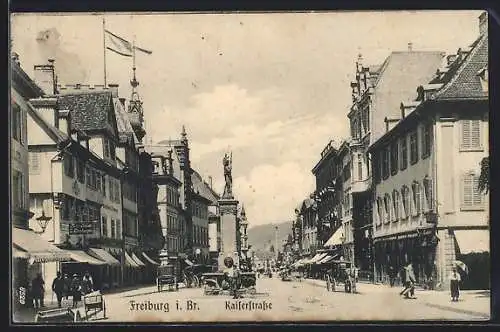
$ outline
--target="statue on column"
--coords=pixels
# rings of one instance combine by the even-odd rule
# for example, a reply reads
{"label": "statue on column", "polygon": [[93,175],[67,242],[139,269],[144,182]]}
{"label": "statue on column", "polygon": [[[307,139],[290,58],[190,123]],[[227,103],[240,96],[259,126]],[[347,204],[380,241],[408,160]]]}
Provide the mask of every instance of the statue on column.
{"label": "statue on column", "polygon": [[223,198],[233,198],[232,187],[232,151],[229,156],[227,153],[226,153],[223,159],[224,175],[225,181],[225,185],[224,189]]}

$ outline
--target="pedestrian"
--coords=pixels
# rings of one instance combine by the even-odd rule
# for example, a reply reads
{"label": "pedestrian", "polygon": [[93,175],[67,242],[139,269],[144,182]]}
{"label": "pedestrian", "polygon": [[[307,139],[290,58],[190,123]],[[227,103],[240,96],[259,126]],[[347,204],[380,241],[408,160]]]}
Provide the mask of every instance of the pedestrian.
{"label": "pedestrian", "polygon": [[240,284],[240,274],[238,269],[235,265],[233,260],[231,257],[227,257],[224,261],[226,268],[224,271],[224,274],[228,280],[230,288],[231,294],[234,300],[240,297],[238,293],[238,291]]}
{"label": "pedestrian", "polygon": [[64,272],[63,281],[64,281],[64,285],[63,292],[66,299],[67,301],[69,298],[69,296],[71,292],[71,280],[66,272],[65,274]]}
{"label": "pedestrian", "polygon": [[61,272],[58,271],[56,277],[53,281],[52,286],[52,291],[56,294],[58,305],[60,309],[62,305],[61,305],[64,292],[65,284]]}
{"label": "pedestrian", "polygon": [[34,305],[35,309],[36,309],[44,307],[44,289],[45,283],[42,277],[42,273],[38,273],[36,277],[33,279],[32,284],[32,294],[34,302]]}
{"label": "pedestrian", "polygon": [[81,300],[82,294],[82,284],[78,274],[73,274],[73,278],[71,282],[71,292],[73,299],[73,308],[76,308]]}
{"label": "pedestrian", "polygon": [[85,295],[91,293],[93,290],[93,280],[88,271],[86,271],[82,281],[82,293]]}
{"label": "pedestrian", "polygon": [[411,263],[404,267],[404,288],[400,293],[400,295],[404,295],[404,297],[408,299],[410,298],[414,298],[415,289],[414,285],[416,281],[415,275],[413,269],[412,265]]}
{"label": "pedestrian", "polygon": [[390,264],[388,271],[389,279],[390,283],[390,287],[393,287],[395,283],[395,278],[396,276],[395,269],[392,264],[391,266]]}
{"label": "pedestrian", "polygon": [[450,279],[450,288],[452,301],[458,301],[460,291],[459,290],[459,284],[461,280],[461,276],[460,275],[455,267],[452,267],[452,272],[449,279]]}

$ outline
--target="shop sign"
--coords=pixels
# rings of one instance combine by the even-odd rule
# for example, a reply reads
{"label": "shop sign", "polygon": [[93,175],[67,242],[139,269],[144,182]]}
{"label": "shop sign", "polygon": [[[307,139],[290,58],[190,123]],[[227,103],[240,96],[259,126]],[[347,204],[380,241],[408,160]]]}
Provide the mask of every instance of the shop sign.
{"label": "shop sign", "polygon": [[94,223],[92,222],[78,222],[80,223],[69,224],[69,234],[72,235],[76,235],[93,234],[94,232]]}

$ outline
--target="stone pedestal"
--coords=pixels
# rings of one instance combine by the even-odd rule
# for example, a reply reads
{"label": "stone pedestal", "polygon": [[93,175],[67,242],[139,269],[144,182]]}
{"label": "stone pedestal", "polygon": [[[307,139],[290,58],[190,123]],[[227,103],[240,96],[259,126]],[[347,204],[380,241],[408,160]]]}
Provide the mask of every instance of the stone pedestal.
{"label": "stone pedestal", "polygon": [[225,257],[232,257],[236,264],[239,264],[237,249],[237,211],[238,201],[234,199],[221,199],[219,202],[220,222],[221,242],[221,246],[218,260],[219,270],[223,270],[225,267],[223,262]]}
{"label": "stone pedestal", "polygon": [[164,249],[162,249],[161,251],[160,249],[159,256],[160,264],[161,266],[165,266],[169,264],[169,260],[168,251]]}

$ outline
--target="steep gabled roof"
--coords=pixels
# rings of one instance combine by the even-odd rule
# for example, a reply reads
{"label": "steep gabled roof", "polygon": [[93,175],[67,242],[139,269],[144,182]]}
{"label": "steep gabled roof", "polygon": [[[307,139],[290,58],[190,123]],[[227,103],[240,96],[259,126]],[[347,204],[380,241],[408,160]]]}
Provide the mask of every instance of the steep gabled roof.
{"label": "steep gabled roof", "polygon": [[117,127],[120,139],[120,140],[127,139],[131,139],[134,144],[140,143],[134,131],[127,113],[119,98],[113,98],[115,117],[116,117]]}
{"label": "steep gabled roof", "polygon": [[461,64],[456,70],[453,76],[436,94],[435,100],[452,99],[488,98],[488,92],[483,90],[480,80],[479,73],[481,70],[488,66],[488,35],[484,34],[477,39],[471,46],[472,48]]}
{"label": "steep gabled roof", "polygon": [[58,109],[66,109],[70,110],[72,119],[71,123],[72,129],[81,130],[103,130],[115,127],[114,121],[111,112],[114,107],[112,97],[112,93],[109,91],[95,91],[91,92],[84,92],[64,94],[60,95],[58,99]]}
{"label": "steep gabled roof", "polygon": [[63,132],[54,126],[53,126],[46,121],[30,103],[28,103],[28,107],[27,112],[32,118],[40,127],[43,130],[53,139],[56,144],[59,144],[65,141],[69,138],[68,135]]}
{"label": "steep gabled roof", "polygon": [[203,180],[201,176],[197,171],[193,170],[191,176],[191,180],[193,185],[193,189],[195,193],[208,200],[215,204],[218,200],[220,198],[218,194],[213,191],[207,183]]}

